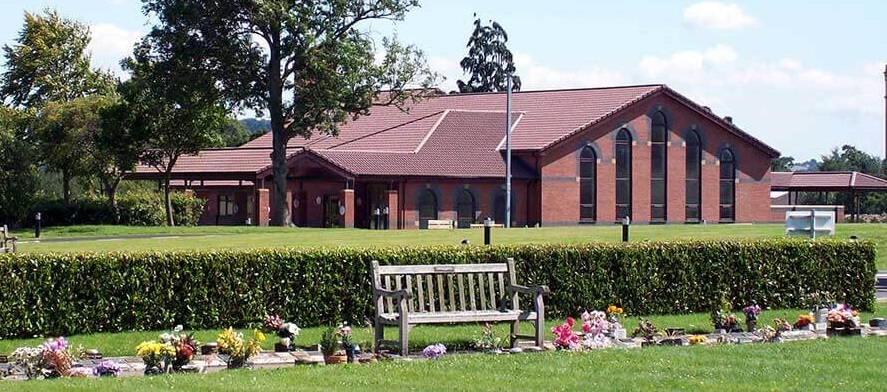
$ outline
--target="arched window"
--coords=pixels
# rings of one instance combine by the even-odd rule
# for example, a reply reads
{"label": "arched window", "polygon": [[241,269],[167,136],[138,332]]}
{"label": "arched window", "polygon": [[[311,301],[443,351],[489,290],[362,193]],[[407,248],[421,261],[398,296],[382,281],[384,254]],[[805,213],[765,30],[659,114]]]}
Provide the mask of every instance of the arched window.
{"label": "arched window", "polygon": [[625,217],[631,218],[632,208],[632,188],[631,184],[632,176],[632,141],[628,130],[623,128],[618,132],[615,145],[616,169],[616,219],[620,220]]}
{"label": "arched window", "polygon": [[734,153],[728,148],[722,150],[719,156],[720,164],[720,221],[729,222],[735,221],[735,193],[736,165]]}
{"label": "arched window", "polygon": [[580,196],[580,220],[592,222],[596,220],[596,170],[597,156],[594,150],[591,146],[585,146],[580,153],[579,162]]}
{"label": "arched window", "polygon": [[[495,223],[505,224],[506,212],[506,190],[500,190],[495,194],[494,201],[494,217]],[[515,202],[514,193],[512,193],[511,214],[511,222],[513,227],[515,223],[515,212],[517,207]]]}
{"label": "arched window", "polygon": [[665,223],[667,214],[666,201],[666,157],[667,123],[663,112],[657,111],[653,117],[651,131],[651,223]]}
{"label": "arched window", "polygon": [[457,228],[470,228],[470,224],[474,222],[475,206],[475,202],[474,197],[470,191],[464,188],[457,197],[456,205],[457,219]]}
{"label": "arched window", "polygon": [[428,229],[428,220],[434,220],[438,219],[438,208],[437,199],[433,192],[429,189],[424,189],[420,195],[418,208],[419,214],[419,225],[420,229]]}
{"label": "arched window", "polygon": [[687,222],[701,222],[701,154],[702,150],[701,145],[701,139],[696,131],[691,130],[686,133],[686,151],[685,161],[686,175],[685,218]]}

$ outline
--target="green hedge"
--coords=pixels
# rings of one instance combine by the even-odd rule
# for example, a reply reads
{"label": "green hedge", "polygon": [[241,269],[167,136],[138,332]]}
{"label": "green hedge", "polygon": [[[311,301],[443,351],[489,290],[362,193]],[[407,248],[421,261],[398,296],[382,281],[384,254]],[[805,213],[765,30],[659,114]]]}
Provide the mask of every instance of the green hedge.
{"label": "green hedge", "polygon": [[4,277],[0,297],[0,338],[107,331],[165,329],[180,322],[190,329],[216,328],[232,325],[240,326],[258,323],[266,312],[276,312],[307,327],[345,320],[362,324],[372,313],[369,262],[374,258],[385,264],[494,262],[510,257],[516,258],[520,284],[546,284],[552,289],[545,306],[551,317],[575,315],[585,308],[602,308],[611,303],[620,303],[630,314],[682,313],[709,310],[725,291],[737,309],[750,301],[774,308],[802,307],[804,292],[829,292],[856,307],[869,311],[874,305],[875,252],[871,242],[776,240],[769,241],[657,242],[631,244],[526,245],[483,247],[432,247],[388,249],[281,249],[231,251],[86,254],[30,254],[0,257],[0,276]]}

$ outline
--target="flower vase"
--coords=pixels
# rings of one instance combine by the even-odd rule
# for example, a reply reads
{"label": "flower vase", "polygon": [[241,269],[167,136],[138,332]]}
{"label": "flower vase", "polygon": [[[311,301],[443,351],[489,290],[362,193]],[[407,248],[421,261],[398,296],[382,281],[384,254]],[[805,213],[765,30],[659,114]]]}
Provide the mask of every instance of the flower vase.
{"label": "flower vase", "polygon": [[163,373],[159,367],[157,366],[146,366],[144,371],[144,375],[148,376],[155,375],[159,375]]}
{"label": "flower vase", "polygon": [[246,362],[246,358],[239,358],[231,357],[227,363],[227,368],[230,369],[239,369],[245,367]]}
{"label": "flower vase", "polygon": [[355,353],[355,349],[353,348],[348,348],[344,351],[346,352],[346,357],[347,363],[353,363],[357,362],[356,360]]}
{"label": "flower vase", "polygon": [[756,318],[748,317],[747,318],[746,323],[748,332],[755,332],[756,330],[756,326],[757,322]]}

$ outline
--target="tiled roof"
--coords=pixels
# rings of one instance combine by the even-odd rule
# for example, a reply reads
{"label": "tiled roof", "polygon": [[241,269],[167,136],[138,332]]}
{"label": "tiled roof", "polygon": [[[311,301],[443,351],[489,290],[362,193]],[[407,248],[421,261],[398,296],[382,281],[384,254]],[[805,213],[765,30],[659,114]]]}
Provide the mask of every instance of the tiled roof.
{"label": "tiled roof", "polygon": [[[478,93],[433,96],[412,104],[406,112],[392,106],[373,107],[371,114],[341,125],[338,137],[315,135],[311,138],[295,137],[288,144],[290,160],[306,157],[323,160],[347,173],[364,176],[441,176],[502,178],[505,172],[504,151],[506,93]],[[772,155],[778,152],[663,85],[644,85],[620,87],[518,92],[512,95],[512,149],[517,150],[544,150],[588,127],[606,119],[638,101],[661,91],[681,101]],[[236,149],[203,150],[198,156],[183,156],[175,166],[174,173],[267,173],[271,165],[270,154],[273,136],[269,133]],[[513,173],[516,177],[533,177],[533,171],[515,158]],[[137,173],[156,172],[153,168],[138,167]]]}
{"label": "tiled roof", "polygon": [[[208,149],[200,151],[197,155],[184,155],[179,158],[174,167],[174,173],[203,173],[207,172],[254,173],[271,164],[270,149],[242,148],[223,148],[219,149]],[[157,173],[158,171],[153,167],[145,165],[140,165],[135,168],[135,173]]]}
{"label": "tiled roof", "polygon": [[771,175],[771,189],[776,190],[808,190],[813,191],[817,190],[826,191],[857,190],[878,190],[887,191],[887,180],[863,173],[855,172],[773,172]]}
{"label": "tiled roof", "polygon": [[[516,150],[530,150],[543,149],[588,125],[663,88],[661,84],[623,87],[518,92],[513,94],[512,112],[521,112],[526,115],[512,130],[512,148]],[[482,111],[506,111],[506,93],[479,93],[475,94],[456,94],[437,96],[423,100],[410,106],[408,113],[392,106],[373,107],[371,115],[361,117],[340,127],[339,139],[328,137],[307,139],[296,137],[289,142],[289,147],[308,146],[314,149],[322,149],[342,142],[367,136],[409,122],[449,110]],[[504,137],[505,122],[490,128],[476,127],[474,133],[495,132]],[[267,134],[246,145],[252,147],[271,147],[271,135]]]}

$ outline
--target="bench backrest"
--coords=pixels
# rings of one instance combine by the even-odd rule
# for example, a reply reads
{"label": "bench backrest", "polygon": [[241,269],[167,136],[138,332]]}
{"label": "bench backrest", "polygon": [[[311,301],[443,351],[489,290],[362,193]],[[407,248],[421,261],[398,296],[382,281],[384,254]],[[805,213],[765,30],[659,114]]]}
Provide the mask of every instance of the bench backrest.
{"label": "bench backrest", "polygon": [[8,232],[9,233],[7,225],[2,225],[4,226],[0,226],[0,247],[4,246],[8,236]]}
{"label": "bench backrest", "polygon": [[[412,293],[413,297],[409,302],[409,312],[479,311],[486,310],[519,309],[517,295],[507,291],[508,285],[515,282],[514,260],[508,259],[507,263],[463,264],[414,265],[399,265],[381,266],[376,260],[372,261],[374,287],[389,290],[406,290]],[[380,297],[377,302],[376,311],[380,313],[393,313],[397,311],[397,304],[389,298],[383,301]]]}

